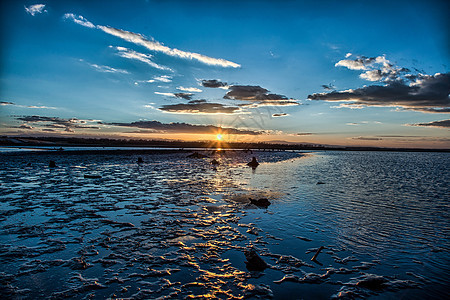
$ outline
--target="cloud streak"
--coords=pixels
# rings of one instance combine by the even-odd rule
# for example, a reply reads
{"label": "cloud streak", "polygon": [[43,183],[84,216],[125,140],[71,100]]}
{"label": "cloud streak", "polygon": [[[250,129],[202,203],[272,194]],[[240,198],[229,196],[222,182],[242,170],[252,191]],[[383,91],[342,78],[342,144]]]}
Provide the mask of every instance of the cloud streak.
{"label": "cloud streak", "polygon": [[247,130],[243,129],[231,128],[225,128],[212,125],[196,125],[184,123],[162,123],[158,121],[135,121],[137,122],[125,123],[103,123],[106,125],[118,126],[123,127],[131,127],[151,130],[146,133],[181,133],[204,134],[215,134],[219,132],[223,134],[248,135],[260,135],[264,133],[261,131]]}
{"label": "cloud streak", "polygon": [[57,109],[56,107],[52,107],[39,105],[22,105],[16,104],[12,102],[1,101],[0,104],[0,106],[13,106],[23,108],[40,109]]}
{"label": "cloud streak", "polygon": [[[108,73],[114,73],[125,74],[129,74],[129,72],[125,70],[121,69],[117,69],[109,66],[101,65],[94,64],[86,62],[86,63],[97,71],[99,72]],[[85,61],[82,59],[80,59],[80,61]]]}
{"label": "cloud streak", "polygon": [[72,13],[67,13],[63,15],[63,19],[68,19],[82,26],[90,28],[96,28],[96,26],[81,15],[76,15]]}
{"label": "cloud streak", "polygon": [[71,13],[66,13],[63,17],[64,19],[68,19],[82,26],[90,28],[96,28],[101,30],[106,33],[124,40],[144,47],[151,51],[163,53],[169,56],[190,60],[195,60],[208,65],[229,68],[240,68],[241,65],[224,59],[211,57],[198,53],[185,51],[166,46],[155,40],[151,40],[140,34],[108,26],[99,25],[95,25],[82,16]]}
{"label": "cloud streak", "polygon": [[137,60],[157,69],[164,70],[173,71],[173,70],[167,67],[159,65],[151,60],[152,56],[152,55],[140,53],[130,49],[123,47],[113,47],[120,52],[117,54],[122,57],[130,59]]}
{"label": "cloud streak", "polygon": [[414,126],[431,127],[446,128],[450,128],[450,120],[443,120],[439,121],[435,121],[427,123],[409,124],[409,126]]}
{"label": "cloud streak", "polygon": [[[66,119],[61,118],[57,117],[51,117],[32,115],[34,116],[24,116],[16,117],[16,121],[17,120],[25,122],[17,128],[31,130],[38,128],[44,131],[57,131],[74,132],[74,129],[101,129],[97,126],[87,125],[88,121],[84,120],[80,120],[76,118]],[[34,126],[30,125],[33,124]]]}

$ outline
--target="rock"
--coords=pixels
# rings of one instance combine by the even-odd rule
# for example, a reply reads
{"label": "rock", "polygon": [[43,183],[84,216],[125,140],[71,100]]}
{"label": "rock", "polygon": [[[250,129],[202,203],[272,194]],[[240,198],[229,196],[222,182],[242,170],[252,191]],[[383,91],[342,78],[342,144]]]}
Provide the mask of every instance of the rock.
{"label": "rock", "polygon": [[326,183],[320,181],[315,184],[317,185],[321,185]]}
{"label": "rock", "polygon": [[259,199],[257,200],[250,198],[249,197],[250,202],[255,205],[259,207],[267,208],[271,203],[268,199],[264,198]]}
{"label": "rock", "polygon": [[267,263],[264,262],[261,258],[256,252],[255,249],[251,248],[245,251],[245,256],[247,260],[245,263],[246,264],[246,268],[250,271],[262,271],[268,267]]}
{"label": "rock", "polygon": [[362,287],[373,290],[379,290],[385,287],[385,286],[388,281],[385,277],[372,274],[365,274],[367,275],[361,277],[363,278],[357,282],[356,286]]}
{"label": "rock", "polygon": [[259,164],[256,159],[256,157],[252,157],[252,161],[247,164],[249,166],[253,168],[256,168]]}
{"label": "rock", "polygon": [[214,158],[211,162],[212,165],[219,165],[220,163],[215,159]]}
{"label": "rock", "polygon": [[56,166],[56,165],[55,161],[50,161],[49,164],[50,169],[51,168],[55,168]]}
{"label": "rock", "polygon": [[204,158],[207,156],[202,154],[199,153],[199,152],[195,152],[187,156],[189,158]]}
{"label": "rock", "polygon": [[143,163],[144,162],[142,158],[143,157],[138,157],[137,163]]}

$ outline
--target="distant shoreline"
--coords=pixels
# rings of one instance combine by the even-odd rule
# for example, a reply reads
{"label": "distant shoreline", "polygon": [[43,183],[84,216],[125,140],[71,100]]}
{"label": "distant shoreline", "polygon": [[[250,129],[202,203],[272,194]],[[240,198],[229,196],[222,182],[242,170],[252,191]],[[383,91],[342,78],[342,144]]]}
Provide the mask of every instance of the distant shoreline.
{"label": "distant shoreline", "polygon": [[[192,149],[197,151],[218,149],[241,150],[248,149],[254,151],[296,151],[309,150],[340,151],[377,151],[400,152],[450,152],[450,149],[418,148],[399,148],[377,147],[351,146],[340,146],[313,144],[279,143],[256,142],[252,143],[234,142],[229,143],[213,141],[177,141],[155,140],[131,140],[125,139],[121,140],[109,139],[78,138],[56,137],[10,137],[4,136],[0,138],[0,148],[22,149],[36,149],[36,152],[42,150],[58,150],[60,147],[66,151],[95,151],[129,151],[167,151],[171,150],[176,151]],[[70,148],[86,148],[79,150],[70,150]],[[89,150],[89,148],[100,148],[102,149]]]}

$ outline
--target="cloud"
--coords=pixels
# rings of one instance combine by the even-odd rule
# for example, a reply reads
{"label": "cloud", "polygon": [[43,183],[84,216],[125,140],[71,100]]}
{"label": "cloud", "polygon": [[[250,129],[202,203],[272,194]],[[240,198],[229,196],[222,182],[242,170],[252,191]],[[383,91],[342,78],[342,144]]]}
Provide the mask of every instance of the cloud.
{"label": "cloud", "polygon": [[330,90],[328,91],[335,90],[335,86],[332,84],[328,84],[330,85],[322,85],[322,89],[323,88],[326,90]]}
{"label": "cloud", "polygon": [[0,104],[2,106],[14,106],[22,108],[40,109],[58,109],[55,107],[44,106],[30,105],[22,105],[16,104],[12,102],[1,101]]}
{"label": "cloud", "polygon": [[76,15],[72,13],[67,13],[62,16],[64,17],[62,18],[71,20],[74,22],[82,26],[90,28],[96,28],[96,26],[81,15]]}
{"label": "cloud", "polygon": [[242,65],[220,58],[213,58],[202,54],[180,50],[178,49],[168,47],[155,40],[150,40],[140,34],[107,26],[99,25],[95,25],[82,16],[71,13],[66,13],[63,17],[64,19],[68,19],[78,24],[86,27],[99,29],[108,34],[115,36],[124,40],[144,47],[152,51],[164,53],[169,56],[192,60],[196,60],[202,63],[209,65],[223,67],[239,68]]}
{"label": "cloud", "polygon": [[163,105],[159,110],[166,112],[172,113],[191,114],[232,114],[239,111],[239,107],[225,106],[219,103],[209,103],[204,100],[193,100],[185,104]]}
{"label": "cloud", "polygon": [[272,94],[266,89],[259,86],[257,86],[231,85],[233,86],[229,86],[229,90],[223,98],[226,99],[248,101],[252,103],[238,105],[241,106],[248,107],[271,106],[281,106],[300,105],[293,99],[288,99],[286,96],[277,94]]}
{"label": "cloud", "polygon": [[306,136],[313,135],[313,133],[298,133],[295,135],[302,136]]}
{"label": "cloud", "polygon": [[186,92],[202,92],[202,90],[194,87],[186,87],[180,86],[176,88],[176,89]]}
{"label": "cloud", "polygon": [[162,123],[158,121],[135,121],[137,122],[125,123],[104,123],[105,125],[109,125],[125,127],[133,127],[143,129],[147,129],[152,130],[149,132],[158,133],[184,133],[207,134],[214,134],[218,132],[225,134],[253,135],[260,135],[264,133],[263,131],[258,131],[241,129],[231,128],[225,128],[212,125],[196,125],[184,123]]}
{"label": "cloud", "polygon": [[119,51],[118,55],[125,58],[137,60],[147,64],[157,69],[173,71],[173,70],[167,67],[159,65],[151,60],[152,56],[152,55],[140,53],[130,49],[123,47],[113,47]]}
{"label": "cloud", "polygon": [[186,99],[187,100],[191,100],[193,94],[191,93],[175,93],[157,92],[153,92],[156,94],[171,97]]}
{"label": "cloud", "polygon": [[228,86],[226,82],[222,82],[218,80],[214,79],[210,80],[201,80],[201,82],[202,86],[210,88],[219,88],[228,89]]}
{"label": "cloud", "polygon": [[182,98],[187,100],[191,100],[191,99],[193,95],[192,93],[174,93],[174,96],[178,98]]}
{"label": "cloud", "polygon": [[[55,117],[51,117],[32,115],[34,116],[22,116],[16,117],[16,121],[17,120],[25,122],[18,127],[18,128],[31,130],[32,129],[38,128],[44,131],[55,131],[55,129],[62,129],[67,132],[74,132],[74,128],[81,129],[99,129],[98,126],[87,125],[87,123],[92,121],[80,120],[76,118],[66,119]],[[33,126],[29,124],[35,125]]]}
{"label": "cloud", "polygon": [[427,123],[409,124],[407,125],[412,126],[416,126],[431,127],[448,128],[450,128],[450,120],[442,120],[440,121],[435,121]]}
{"label": "cloud", "polygon": [[396,81],[390,82],[384,85],[377,85],[365,86],[361,88],[342,91],[335,91],[327,93],[318,93],[307,96],[309,100],[340,101],[351,103],[340,104],[344,107],[347,106],[389,106],[400,107],[412,110],[424,112],[448,112],[450,109],[450,101],[449,97],[450,91],[450,73],[443,74],[437,73],[433,76],[427,76],[415,81],[409,85],[402,81]]}
{"label": "cloud", "polygon": [[346,125],[353,126],[359,126],[359,124],[357,123],[352,122],[350,123],[346,123]]}
{"label": "cloud", "polygon": [[47,12],[47,10],[44,10],[45,6],[45,4],[33,4],[35,5],[25,6],[25,11],[29,14],[33,16],[35,16],[37,14],[44,13],[42,12]]}
{"label": "cloud", "polygon": [[[129,74],[129,72],[125,70],[121,69],[117,69],[109,66],[86,63],[90,66],[99,72],[110,73]],[[83,61],[81,58],[80,61]]]}
{"label": "cloud", "polygon": [[358,140],[374,141],[376,141],[382,140],[382,138],[372,137],[366,137],[360,136],[358,137],[354,137],[351,139]]}
{"label": "cloud", "polygon": [[385,56],[369,57],[361,56],[355,59],[345,59],[340,61],[335,64],[336,67],[342,66],[352,70],[358,70],[365,71],[358,76],[362,79],[370,81],[382,81],[386,82],[395,81],[400,81],[411,75],[404,75],[411,72],[409,69],[394,66]]}
{"label": "cloud", "polygon": [[175,57],[192,60],[196,60],[205,64],[214,66],[227,67],[238,68],[241,66],[233,62],[218,58],[214,58],[203,55],[202,54],[184,51],[177,49],[168,47],[163,45],[157,41],[153,40],[149,40],[142,35],[135,33],[107,26],[102,26],[100,25],[96,27],[107,33],[132,43],[143,46],[151,51],[160,52],[170,56]]}
{"label": "cloud", "polygon": [[154,80],[163,82],[167,83],[172,82],[172,77],[168,75],[164,75],[160,76],[154,77]]}
{"label": "cloud", "polygon": [[175,97],[175,94],[171,93],[159,92],[154,92],[155,94],[171,97]]}
{"label": "cloud", "polygon": [[371,65],[374,61],[375,63],[376,58],[371,57],[373,58],[365,57],[364,56],[353,60],[351,59],[346,59],[338,61],[335,65],[335,67],[341,66],[353,70],[366,70],[368,65]]}
{"label": "cloud", "polygon": [[289,116],[289,114],[285,113],[276,113],[271,115],[273,116],[271,117],[282,117]]}

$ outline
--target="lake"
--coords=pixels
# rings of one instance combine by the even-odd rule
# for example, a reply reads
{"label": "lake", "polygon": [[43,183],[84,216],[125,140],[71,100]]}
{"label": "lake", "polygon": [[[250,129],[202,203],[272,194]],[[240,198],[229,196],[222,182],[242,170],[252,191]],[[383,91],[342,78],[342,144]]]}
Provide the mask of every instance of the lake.
{"label": "lake", "polygon": [[[114,154],[100,151],[20,152],[0,153],[0,293],[11,299],[44,298],[131,298],[135,299],[184,298],[240,299],[244,298],[315,299],[343,298],[403,299],[446,298],[450,282],[449,236],[450,222],[450,154],[419,152],[353,152],[349,151],[283,152],[203,151],[205,158],[188,158],[189,151],[118,151]],[[246,166],[253,156],[261,163],[255,170]],[[259,199],[269,199],[270,206],[256,205]],[[262,260],[264,266],[255,270],[253,262]],[[48,167],[51,160],[56,162],[56,168]],[[221,164],[212,166],[213,158]],[[144,163],[136,163],[140,156]]]}

